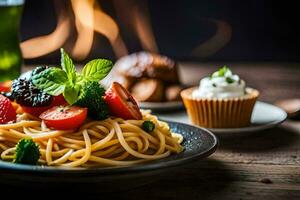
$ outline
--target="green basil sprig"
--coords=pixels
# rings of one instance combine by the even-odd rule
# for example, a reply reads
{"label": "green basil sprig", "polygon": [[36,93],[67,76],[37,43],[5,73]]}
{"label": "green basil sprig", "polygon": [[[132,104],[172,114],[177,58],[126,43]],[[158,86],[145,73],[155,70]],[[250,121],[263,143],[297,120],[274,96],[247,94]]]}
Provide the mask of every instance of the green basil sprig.
{"label": "green basil sprig", "polygon": [[71,105],[77,101],[81,91],[86,82],[91,81],[99,81],[106,77],[112,68],[113,64],[110,60],[102,59],[96,59],[89,62],[85,65],[81,73],[77,73],[77,72],[72,60],[65,51],[61,49],[61,68],[56,67],[52,67],[45,70],[40,73],[36,74],[31,77],[31,80],[36,87],[42,90],[51,95],[56,96],[63,94],[67,102]]}

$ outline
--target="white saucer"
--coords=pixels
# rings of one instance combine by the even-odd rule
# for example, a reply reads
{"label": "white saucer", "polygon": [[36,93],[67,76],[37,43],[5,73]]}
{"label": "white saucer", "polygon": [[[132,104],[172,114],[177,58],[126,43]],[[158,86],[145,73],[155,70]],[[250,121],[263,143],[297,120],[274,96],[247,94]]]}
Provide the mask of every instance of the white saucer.
{"label": "white saucer", "polygon": [[[255,105],[252,116],[251,121],[251,125],[247,127],[237,128],[218,128],[208,129],[215,133],[230,134],[245,132],[254,132],[263,130],[271,128],[276,126],[283,122],[284,122],[287,117],[287,115],[285,111],[278,107],[268,103],[258,101]],[[161,114],[158,116],[162,119],[170,120],[178,122],[188,123],[190,124],[189,120],[185,112],[174,112],[176,113]]]}

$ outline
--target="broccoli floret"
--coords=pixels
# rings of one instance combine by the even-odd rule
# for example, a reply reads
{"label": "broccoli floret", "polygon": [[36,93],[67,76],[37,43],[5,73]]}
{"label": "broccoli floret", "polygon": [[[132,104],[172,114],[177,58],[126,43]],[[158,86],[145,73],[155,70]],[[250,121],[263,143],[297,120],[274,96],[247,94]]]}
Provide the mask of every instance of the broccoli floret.
{"label": "broccoli floret", "polygon": [[151,121],[144,121],[142,125],[143,130],[149,133],[153,131],[155,128],[155,124]]}
{"label": "broccoli floret", "polygon": [[88,82],[84,85],[78,100],[76,101],[74,105],[75,105],[88,108],[88,115],[93,119],[98,120],[102,120],[107,118],[108,116],[109,110],[108,112],[108,107],[104,101],[103,97],[105,93],[105,89],[97,82],[93,81],[92,82]]}
{"label": "broccoli floret", "polygon": [[30,138],[24,138],[20,140],[16,146],[16,148],[13,162],[16,163],[27,164],[36,165],[39,159],[41,154],[40,155],[39,146]]}

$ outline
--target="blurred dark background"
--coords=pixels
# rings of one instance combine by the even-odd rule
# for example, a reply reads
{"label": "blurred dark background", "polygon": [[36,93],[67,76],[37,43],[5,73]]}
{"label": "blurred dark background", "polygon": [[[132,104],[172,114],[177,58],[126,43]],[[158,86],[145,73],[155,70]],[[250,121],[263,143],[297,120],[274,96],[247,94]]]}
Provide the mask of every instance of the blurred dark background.
{"label": "blurred dark background", "polygon": [[[149,13],[142,17],[146,17],[152,29],[152,34],[155,39],[157,48],[159,52],[179,60],[198,61],[281,61],[285,62],[300,61],[299,19],[297,1],[291,1],[253,0],[249,1],[231,0],[161,0],[136,1],[132,0],[102,0],[97,2],[103,11],[113,18],[119,28],[121,37],[129,53],[145,49],[138,38],[136,29],[130,27],[130,20],[141,17],[135,15],[131,18],[123,10],[131,12],[131,8],[125,6],[134,5],[143,13]],[[55,30],[57,22],[57,16],[55,10],[55,0],[26,0],[21,27],[21,35],[22,41],[39,36],[49,34]],[[95,32],[91,50],[85,58],[76,59],[79,61],[97,57],[104,57],[114,59],[118,57],[107,38],[100,34]],[[49,63],[56,63],[59,58],[59,51],[57,50],[41,57],[27,59],[26,63],[40,62]],[[71,36],[66,41],[63,46],[69,50],[71,49],[76,37],[76,29],[72,28]],[[66,3],[65,8],[71,8]],[[58,12],[65,12],[61,8]]]}

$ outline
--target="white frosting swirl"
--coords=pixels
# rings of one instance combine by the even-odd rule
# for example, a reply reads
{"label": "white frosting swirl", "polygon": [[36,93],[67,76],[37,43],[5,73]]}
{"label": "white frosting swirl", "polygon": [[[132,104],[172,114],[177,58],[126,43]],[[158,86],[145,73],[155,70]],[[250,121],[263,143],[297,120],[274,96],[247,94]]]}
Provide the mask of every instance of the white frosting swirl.
{"label": "white frosting swirl", "polygon": [[200,82],[199,88],[195,90],[194,90],[192,94],[193,98],[230,98],[239,97],[245,95],[245,83],[244,81],[240,79],[238,75],[232,73],[227,67],[223,67],[218,71],[213,73],[211,77],[207,77],[203,78]]}

